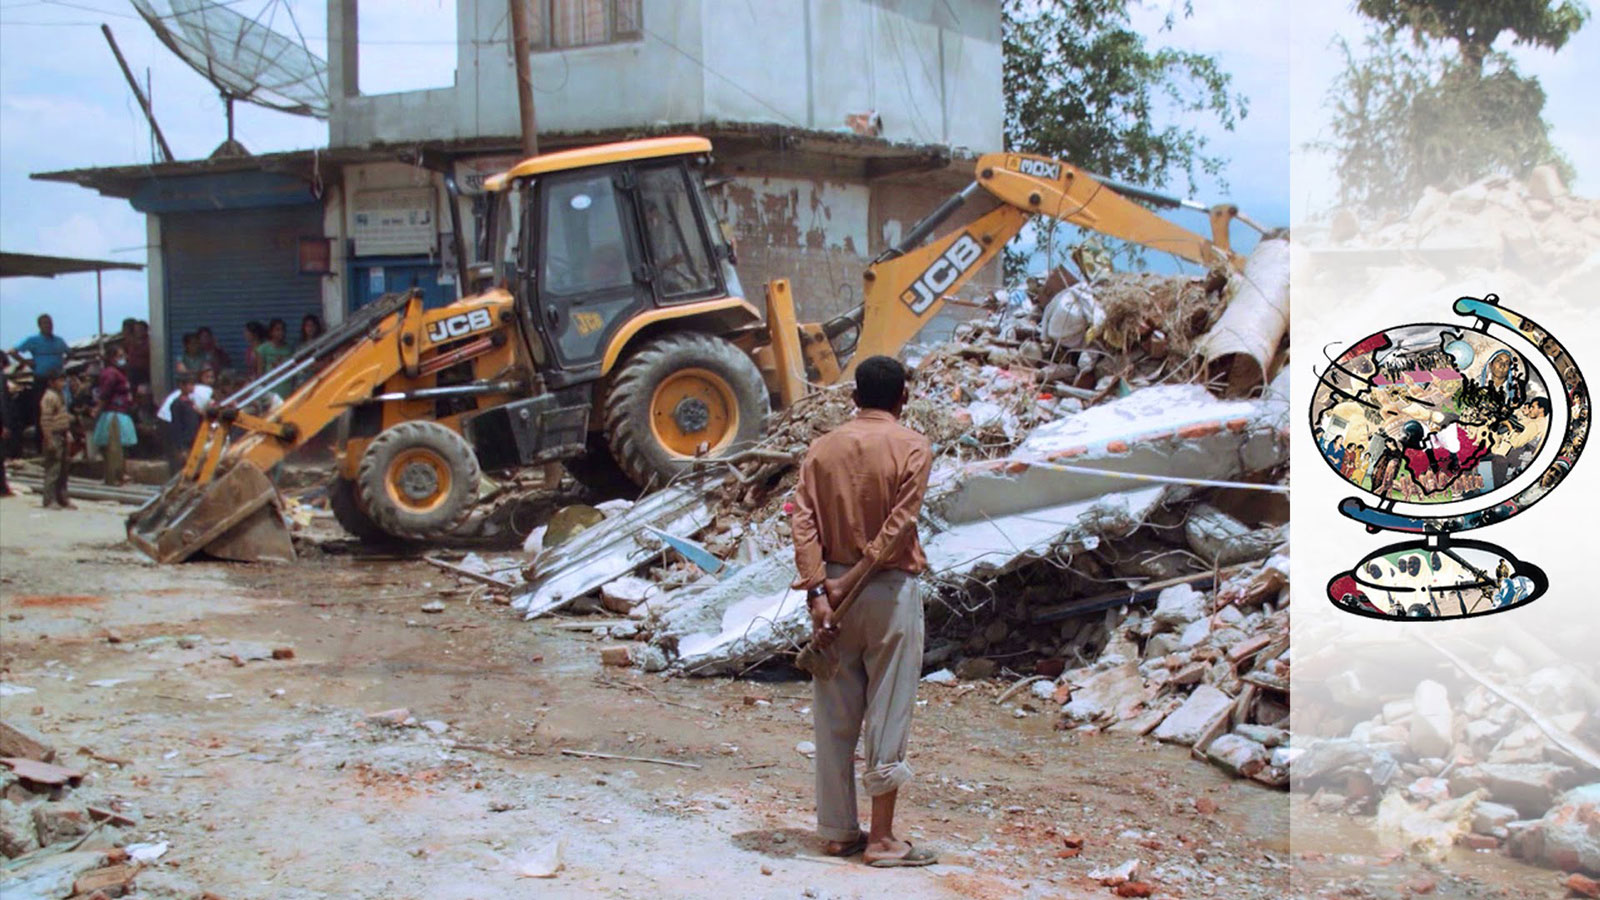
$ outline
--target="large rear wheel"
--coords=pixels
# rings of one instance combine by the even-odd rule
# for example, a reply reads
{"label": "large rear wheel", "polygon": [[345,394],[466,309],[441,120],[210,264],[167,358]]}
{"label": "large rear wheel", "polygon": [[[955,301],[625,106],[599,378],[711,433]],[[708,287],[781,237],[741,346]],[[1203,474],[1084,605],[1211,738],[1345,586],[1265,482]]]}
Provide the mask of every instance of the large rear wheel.
{"label": "large rear wheel", "polygon": [[605,427],[612,454],[625,473],[640,487],[663,484],[688,469],[694,458],[724,456],[752,446],[763,436],[771,401],[760,372],[748,355],[727,341],[704,333],[686,332],[652,339],[629,357],[614,374],[605,401]]}
{"label": "large rear wheel", "polygon": [[461,435],[433,421],[411,421],[391,427],[372,440],[363,455],[357,478],[360,499],[374,523],[386,533],[405,539],[422,540],[450,532],[465,521],[476,502],[481,471],[474,452]]}

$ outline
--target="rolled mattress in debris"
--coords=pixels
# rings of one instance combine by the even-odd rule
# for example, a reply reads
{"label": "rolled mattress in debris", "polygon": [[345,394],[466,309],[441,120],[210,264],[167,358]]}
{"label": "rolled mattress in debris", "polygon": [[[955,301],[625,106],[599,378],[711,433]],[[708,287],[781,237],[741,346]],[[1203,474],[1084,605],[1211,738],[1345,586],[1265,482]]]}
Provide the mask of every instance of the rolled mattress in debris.
{"label": "rolled mattress in debris", "polygon": [[1246,396],[1265,385],[1280,344],[1288,328],[1291,257],[1289,240],[1285,238],[1263,239],[1247,259],[1242,271],[1230,278],[1226,310],[1216,323],[1195,345],[1205,363],[1209,380],[1223,379],[1227,396]]}

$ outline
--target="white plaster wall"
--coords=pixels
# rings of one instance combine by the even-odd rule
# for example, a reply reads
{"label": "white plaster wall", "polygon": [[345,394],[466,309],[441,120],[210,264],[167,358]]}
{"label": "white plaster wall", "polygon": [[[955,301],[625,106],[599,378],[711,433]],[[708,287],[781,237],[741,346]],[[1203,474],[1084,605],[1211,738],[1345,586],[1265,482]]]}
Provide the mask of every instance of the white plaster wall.
{"label": "white plaster wall", "polygon": [[[844,131],[846,115],[876,109],[883,118],[885,139],[988,149],[999,146],[1003,117],[998,0],[645,0],[642,40],[532,55],[534,102],[540,131],[574,132],[705,121],[740,121]],[[329,141],[335,146],[515,135],[520,131],[514,64],[508,39],[509,21],[502,0],[459,0],[456,87],[334,99]],[[341,52],[335,40],[329,65],[337,66]]]}

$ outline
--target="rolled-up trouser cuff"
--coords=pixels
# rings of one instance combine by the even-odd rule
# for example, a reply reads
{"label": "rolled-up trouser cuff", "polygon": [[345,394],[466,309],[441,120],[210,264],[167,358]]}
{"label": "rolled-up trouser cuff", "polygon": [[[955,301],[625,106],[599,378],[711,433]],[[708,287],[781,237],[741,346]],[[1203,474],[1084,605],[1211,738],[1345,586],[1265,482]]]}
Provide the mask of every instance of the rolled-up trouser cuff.
{"label": "rolled-up trouser cuff", "polygon": [[912,769],[903,761],[863,770],[861,777],[862,787],[869,796],[878,796],[898,789],[913,777]]}
{"label": "rolled-up trouser cuff", "polygon": [[817,831],[819,837],[824,840],[845,842],[852,841],[862,834],[859,825],[854,828],[841,828],[819,824]]}

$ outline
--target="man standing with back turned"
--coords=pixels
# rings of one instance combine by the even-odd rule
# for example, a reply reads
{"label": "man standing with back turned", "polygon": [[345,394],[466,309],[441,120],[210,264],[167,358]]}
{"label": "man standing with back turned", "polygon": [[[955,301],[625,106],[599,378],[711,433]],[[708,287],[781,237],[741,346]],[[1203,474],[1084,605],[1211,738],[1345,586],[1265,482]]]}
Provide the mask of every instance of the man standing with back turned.
{"label": "man standing with back turned", "polygon": [[[814,645],[837,655],[840,664],[833,675],[813,679],[818,831],[831,855],[846,856],[862,851],[864,862],[877,867],[930,865],[937,855],[894,837],[892,829],[897,793],[913,774],[904,760],[920,674],[924,637],[923,608],[916,577],[927,565],[915,528],[933,463],[929,440],[897,421],[909,396],[906,369],[891,357],[875,356],[862,361],[855,371],[858,416],[813,443],[802,465],[792,521],[798,577],[793,587],[808,590]],[[854,780],[854,750],[865,727],[863,786],[872,799],[870,832],[863,836],[859,823]],[[833,611],[860,583],[863,587],[852,605],[836,622]]]}

